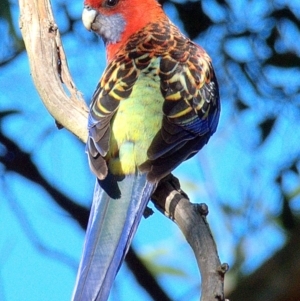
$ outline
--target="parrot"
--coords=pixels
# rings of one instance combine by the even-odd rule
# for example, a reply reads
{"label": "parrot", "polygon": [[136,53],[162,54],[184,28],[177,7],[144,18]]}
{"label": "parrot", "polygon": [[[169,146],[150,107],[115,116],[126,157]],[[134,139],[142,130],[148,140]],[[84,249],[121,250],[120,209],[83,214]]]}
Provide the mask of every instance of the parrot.
{"label": "parrot", "polygon": [[107,300],[116,275],[124,259],[148,203],[160,180],[169,175],[179,164],[195,155],[206,144],[217,129],[220,113],[220,101],[218,85],[211,59],[205,50],[187,37],[170,21],[160,4],[155,0],[85,0],[82,15],[83,24],[86,29],[95,33],[104,41],[106,52],[106,67],[93,95],[89,109],[88,124],[88,139],[86,145],[86,151],[90,168],[96,177],[96,181],[91,210],[83,250],[72,297],[72,301],[103,301]]}

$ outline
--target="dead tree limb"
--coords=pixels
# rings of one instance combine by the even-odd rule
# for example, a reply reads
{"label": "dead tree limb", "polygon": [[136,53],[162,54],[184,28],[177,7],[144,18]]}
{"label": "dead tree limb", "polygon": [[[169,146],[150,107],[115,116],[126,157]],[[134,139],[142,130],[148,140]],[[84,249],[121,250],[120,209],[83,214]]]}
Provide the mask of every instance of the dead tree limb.
{"label": "dead tree limb", "polygon": [[62,126],[66,128],[81,139],[82,141],[86,141],[87,137],[87,129],[86,129],[88,109],[81,95],[76,88],[69,71],[65,54],[62,44],[59,31],[53,16],[49,0],[19,0],[20,12],[20,27],[29,59],[31,72],[32,77],[37,90],[44,104],[49,112],[55,119],[59,127]]}

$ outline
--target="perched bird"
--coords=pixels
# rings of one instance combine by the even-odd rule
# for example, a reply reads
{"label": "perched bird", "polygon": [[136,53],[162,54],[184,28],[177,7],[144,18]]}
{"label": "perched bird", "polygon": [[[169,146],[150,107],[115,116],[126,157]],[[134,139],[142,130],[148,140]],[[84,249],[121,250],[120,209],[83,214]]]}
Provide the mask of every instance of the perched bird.
{"label": "perched bird", "polygon": [[220,113],[220,104],[218,86],[210,58],[205,50],[184,36],[166,15],[159,4],[154,0],[85,0],[82,17],[84,26],[98,34],[104,41],[107,53],[107,66],[93,96],[88,121],[89,136],[86,148],[90,166],[97,178],[83,254],[73,295],[73,301],[107,300],[113,282],[131,242],[146,206],[159,181],[185,160],[197,153],[208,141],[211,136],[216,130]]}

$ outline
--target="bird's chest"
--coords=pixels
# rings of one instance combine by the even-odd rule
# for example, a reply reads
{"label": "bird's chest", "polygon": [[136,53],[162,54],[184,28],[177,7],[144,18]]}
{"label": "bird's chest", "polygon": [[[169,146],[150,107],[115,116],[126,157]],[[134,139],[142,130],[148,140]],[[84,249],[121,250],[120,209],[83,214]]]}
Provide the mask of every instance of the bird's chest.
{"label": "bird's chest", "polygon": [[135,168],[147,160],[147,151],[154,137],[161,127],[162,119],[162,106],[164,100],[160,91],[160,80],[155,68],[148,68],[146,72],[141,72],[132,90],[130,97],[121,101],[118,109],[111,123],[111,131],[110,148],[108,158],[108,165],[111,171],[115,174],[122,174],[135,173]]}

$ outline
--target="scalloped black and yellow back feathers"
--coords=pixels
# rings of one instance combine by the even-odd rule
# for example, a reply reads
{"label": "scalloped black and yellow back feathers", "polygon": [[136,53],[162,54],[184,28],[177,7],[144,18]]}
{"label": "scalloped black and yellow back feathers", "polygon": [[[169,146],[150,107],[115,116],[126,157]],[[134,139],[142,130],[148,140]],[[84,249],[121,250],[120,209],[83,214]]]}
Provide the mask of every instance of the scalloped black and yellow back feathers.
{"label": "scalloped black and yellow back feathers", "polygon": [[[90,136],[87,149],[93,171],[101,179],[106,176],[108,166],[113,174],[134,173],[138,167],[142,172],[148,172],[148,179],[152,181],[159,180],[170,172],[183,161],[190,157],[202,148],[208,141],[211,135],[216,131],[220,110],[218,87],[210,58],[203,49],[181,34],[177,27],[166,19],[158,24],[151,23],[130,37],[127,43],[117,51],[113,59],[107,67],[99,84],[93,98],[89,123]],[[122,145],[126,151],[121,151]],[[131,155],[125,153],[131,151]]]}

